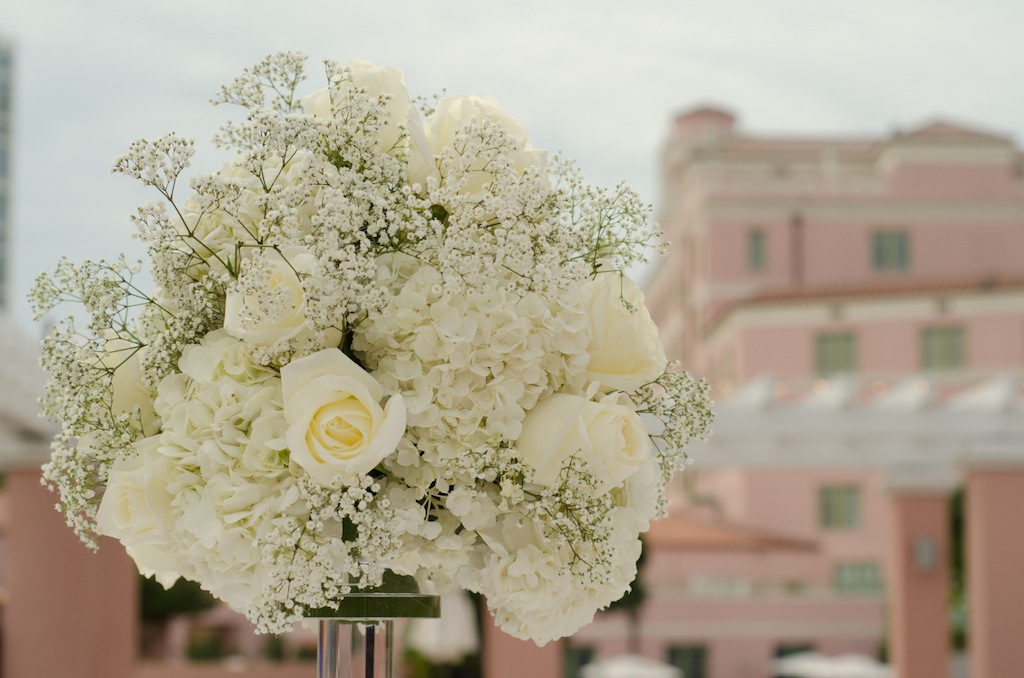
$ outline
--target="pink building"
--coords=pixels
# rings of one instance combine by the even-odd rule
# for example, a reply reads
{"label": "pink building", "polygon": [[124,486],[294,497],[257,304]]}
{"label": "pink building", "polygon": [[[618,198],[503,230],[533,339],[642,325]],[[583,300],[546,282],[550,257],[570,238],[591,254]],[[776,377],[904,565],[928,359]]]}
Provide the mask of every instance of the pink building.
{"label": "pink building", "polygon": [[[774,656],[799,648],[875,654],[886,641],[901,678],[945,676],[948,664],[947,496],[959,485],[966,485],[971,568],[972,676],[997,678],[1024,662],[1013,642],[994,638],[993,631],[1011,620],[993,621],[1007,595],[1024,608],[1024,584],[990,584],[999,567],[1024,566],[1019,548],[995,545],[987,519],[998,508],[1011,521],[1024,519],[1024,504],[995,484],[1008,483],[1024,494],[1024,450],[1019,383],[1024,365],[1024,156],[1009,138],[942,122],[876,139],[761,138],[743,134],[731,113],[703,107],[676,117],[664,151],[662,226],[674,247],[649,288],[647,300],[671,356],[712,382],[720,414],[711,444],[693,451],[695,462],[680,493],[678,522],[704,521],[707,530],[747,536],[728,547],[666,539],[664,525],[652,532],[653,555],[646,575],[653,602],[644,610],[644,653],[689,667],[687,678],[766,678]],[[621,652],[610,616],[581,631],[572,644],[605,655]]]}
{"label": "pink building", "polygon": [[674,248],[649,292],[649,304],[657,308],[671,352],[724,391],[761,373],[799,382],[847,370],[866,378],[886,380],[919,371],[952,374],[961,379],[1024,367],[1024,330],[1018,293],[1024,290],[1024,181],[1021,176],[1024,157],[1009,139],[939,122],[885,139],[767,139],[743,136],[731,115],[710,108],[678,116],[665,150],[662,225]]}

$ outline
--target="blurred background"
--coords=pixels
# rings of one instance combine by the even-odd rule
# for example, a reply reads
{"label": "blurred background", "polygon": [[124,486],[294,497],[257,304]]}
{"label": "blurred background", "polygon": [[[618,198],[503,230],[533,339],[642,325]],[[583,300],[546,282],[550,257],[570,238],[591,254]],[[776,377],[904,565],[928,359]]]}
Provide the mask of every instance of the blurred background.
{"label": "blurred background", "polygon": [[[139,583],[113,544],[93,556],[75,542],[36,477],[53,431],[34,412],[42,377],[35,368],[35,347],[48,319],[34,323],[25,298],[34,278],[60,258],[144,257],[127,219],[136,206],[155,197],[109,168],[132,141],[173,131],[197,138],[196,170],[210,172],[222,161],[208,139],[233,112],[207,103],[221,84],[272,51],[300,49],[310,56],[308,89],[321,87],[319,60],[365,59],[401,68],[412,95],[473,93],[493,96],[530,131],[534,145],[575,159],[591,183],[610,186],[623,179],[652,204],[673,253],[639,271],[670,356],[711,382],[719,415],[712,440],[691,450],[693,464],[676,485],[673,515],[652,529],[636,594],[572,638],[540,649],[497,635],[474,600],[467,619],[448,621],[441,636],[467,636],[483,616],[478,646],[435,655],[412,647],[403,666],[410,675],[514,675],[577,676],[623,654],[642,656],[695,678],[757,678],[792,675],[1009,678],[1024,662],[1024,586],[1016,575],[1024,569],[1024,439],[1020,377],[1024,372],[1024,127],[1022,5],[1009,0],[940,3],[933,0],[613,2],[424,3],[264,2],[8,0],[0,13],[0,370],[0,453],[7,471],[0,523],[3,677],[57,675],[60,654],[83,676],[211,676],[234,670],[310,676],[311,634],[272,640],[253,638],[246,622],[191,589],[162,595]],[[659,670],[634,661],[628,672]]]}

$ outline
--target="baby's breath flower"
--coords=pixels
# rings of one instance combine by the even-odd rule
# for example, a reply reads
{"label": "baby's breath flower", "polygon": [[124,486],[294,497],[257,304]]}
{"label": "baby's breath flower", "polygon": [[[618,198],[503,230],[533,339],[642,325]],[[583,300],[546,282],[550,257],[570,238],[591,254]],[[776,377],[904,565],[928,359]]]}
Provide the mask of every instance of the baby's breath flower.
{"label": "baby's breath flower", "polygon": [[650,415],[660,422],[662,429],[652,434],[652,440],[659,449],[663,470],[663,477],[666,483],[672,473],[682,468],[687,462],[687,456],[683,447],[692,440],[707,440],[713,416],[708,385],[705,380],[696,378],[685,372],[678,371],[678,363],[669,364],[669,370],[657,380],[639,389],[634,396],[638,406],[638,412]]}
{"label": "baby's breath flower", "polygon": [[118,157],[115,162],[113,171],[137,179],[146,185],[154,188],[168,200],[172,200],[178,180],[182,173],[190,164],[191,158],[195,151],[194,140],[170,133],[155,141],[141,140],[134,142],[127,153]]}

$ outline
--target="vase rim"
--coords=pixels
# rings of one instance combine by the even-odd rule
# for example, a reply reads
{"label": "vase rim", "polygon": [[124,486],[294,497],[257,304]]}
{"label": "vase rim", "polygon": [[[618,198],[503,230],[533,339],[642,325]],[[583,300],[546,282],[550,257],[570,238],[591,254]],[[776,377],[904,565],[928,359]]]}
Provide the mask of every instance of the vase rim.
{"label": "vase rim", "polygon": [[440,597],[436,595],[407,592],[378,592],[351,592],[339,601],[336,607],[326,608],[306,612],[305,617],[316,620],[348,622],[375,621],[406,618],[436,618],[440,616]]}

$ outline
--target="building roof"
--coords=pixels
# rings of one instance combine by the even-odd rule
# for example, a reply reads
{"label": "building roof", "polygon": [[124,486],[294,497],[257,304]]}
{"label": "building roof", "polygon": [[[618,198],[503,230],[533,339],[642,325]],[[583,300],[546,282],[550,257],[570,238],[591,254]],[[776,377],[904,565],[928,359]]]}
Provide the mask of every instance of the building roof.
{"label": "building roof", "polygon": [[682,120],[700,117],[717,117],[731,120],[735,120],[735,114],[726,108],[717,105],[709,104],[704,104],[676,113],[676,120]]}
{"label": "building roof", "polygon": [[818,544],[812,540],[796,538],[716,519],[712,520],[704,519],[685,513],[678,513],[652,523],[647,539],[652,547],[664,549],[711,551],[797,551],[812,552],[818,550]]}
{"label": "building roof", "polygon": [[992,276],[901,280],[897,279],[885,280],[875,279],[863,282],[832,285],[808,286],[782,290],[765,291],[749,299],[755,303],[778,302],[829,299],[836,297],[851,298],[859,298],[885,296],[915,296],[921,294],[981,292],[1024,288],[1024,275],[996,275]]}
{"label": "building roof", "polygon": [[[824,153],[847,162],[873,162],[886,148],[910,145],[917,146],[1013,146],[1012,138],[939,118],[907,131],[897,131],[885,136],[870,137],[830,136],[750,136],[734,130],[725,138],[719,138],[714,150],[714,158],[735,160],[786,157],[792,159],[819,160]],[[731,129],[735,122],[734,116],[724,109],[705,106],[677,115],[676,124],[709,119],[728,121]]]}
{"label": "building roof", "polygon": [[907,133],[895,135],[894,141],[919,141],[927,143],[945,143],[949,142],[958,143],[992,143],[1005,144],[1010,143],[1010,138],[959,124],[941,120],[936,120]]}

